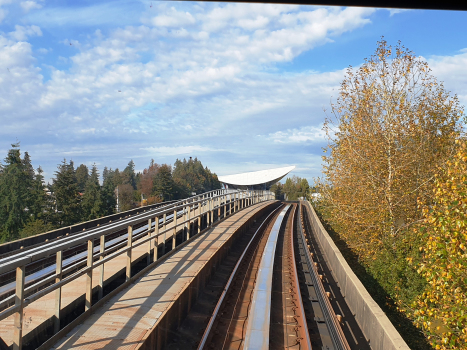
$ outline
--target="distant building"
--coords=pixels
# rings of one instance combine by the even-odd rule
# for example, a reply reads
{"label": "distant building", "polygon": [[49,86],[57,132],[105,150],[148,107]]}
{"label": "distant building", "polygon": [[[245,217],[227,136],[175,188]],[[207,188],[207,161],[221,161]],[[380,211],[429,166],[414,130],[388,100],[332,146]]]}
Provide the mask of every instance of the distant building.
{"label": "distant building", "polygon": [[218,178],[224,188],[229,189],[260,190],[269,190],[271,186],[280,180],[284,177],[291,171],[296,168],[294,166],[285,167],[244,173],[222,176],[218,176]]}

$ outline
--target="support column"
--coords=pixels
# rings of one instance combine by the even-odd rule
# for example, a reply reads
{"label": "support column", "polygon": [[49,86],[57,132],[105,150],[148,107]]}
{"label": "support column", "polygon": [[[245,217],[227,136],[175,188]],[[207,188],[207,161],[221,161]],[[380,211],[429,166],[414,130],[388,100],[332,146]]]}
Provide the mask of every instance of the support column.
{"label": "support column", "polygon": [[23,316],[24,294],[25,272],[25,266],[21,266],[16,268],[16,287],[15,302],[15,306],[20,306],[14,317],[14,324],[13,347],[14,350],[22,350],[22,336]]}
{"label": "support column", "polygon": [[93,256],[94,244],[93,239],[89,239],[91,240],[88,240],[87,259],[87,267],[91,269],[87,272],[86,277],[86,290],[85,307],[85,311],[89,310],[91,308],[92,304],[92,277],[93,273],[92,269],[93,261]]}
{"label": "support column", "polygon": [[[60,329],[60,320],[61,300],[61,287],[55,290],[55,312],[54,329],[54,333],[57,333]],[[62,277],[62,251],[58,251],[56,254],[56,274],[55,283],[57,283],[61,281]]]}

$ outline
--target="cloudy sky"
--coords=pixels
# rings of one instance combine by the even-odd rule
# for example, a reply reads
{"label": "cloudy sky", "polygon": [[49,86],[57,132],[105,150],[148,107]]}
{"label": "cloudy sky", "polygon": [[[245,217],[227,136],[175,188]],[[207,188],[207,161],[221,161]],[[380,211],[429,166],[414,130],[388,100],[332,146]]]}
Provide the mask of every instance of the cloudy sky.
{"label": "cloudy sky", "polygon": [[331,100],[336,96],[344,71],[349,65],[357,66],[373,53],[381,35],[392,45],[399,41],[428,61],[436,76],[467,106],[467,12],[414,10],[404,11],[383,9],[220,3],[141,1],[26,1],[0,0],[0,159],[5,157],[11,143],[21,141],[21,150],[30,152],[34,167],[41,165],[49,180],[61,159],[72,159],[77,164],[97,164],[101,171],[104,166],[124,168],[132,158],[138,171],[146,168],[152,158],[159,163],[173,163],[176,158],[195,156],[219,175],[291,165],[298,166],[293,174],[311,179],[320,175],[322,148],[326,143],[321,127]]}

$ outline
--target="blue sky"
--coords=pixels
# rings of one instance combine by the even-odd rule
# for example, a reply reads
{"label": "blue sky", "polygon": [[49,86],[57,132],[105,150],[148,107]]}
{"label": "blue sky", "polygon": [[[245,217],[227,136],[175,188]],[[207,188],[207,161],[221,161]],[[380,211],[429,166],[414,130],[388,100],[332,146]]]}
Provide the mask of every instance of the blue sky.
{"label": "blue sky", "polygon": [[320,175],[322,148],[327,142],[321,128],[326,116],[323,109],[328,108],[349,65],[358,66],[374,52],[378,40],[383,36],[391,45],[401,40],[404,45],[428,61],[434,75],[444,82],[447,89],[458,95],[462,104],[467,105],[467,12],[416,10],[404,11],[383,9],[224,3],[137,1],[22,1],[0,0],[0,157],[4,158],[11,143],[20,140],[22,151],[30,152],[34,167],[41,165],[48,180],[63,157],[82,164],[124,168],[132,158],[138,171],[147,167],[152,157],[157,163],[173,163],[176,158],[197,157],[219,175],[293,165],[297,166],[293,174],[310,179]]}

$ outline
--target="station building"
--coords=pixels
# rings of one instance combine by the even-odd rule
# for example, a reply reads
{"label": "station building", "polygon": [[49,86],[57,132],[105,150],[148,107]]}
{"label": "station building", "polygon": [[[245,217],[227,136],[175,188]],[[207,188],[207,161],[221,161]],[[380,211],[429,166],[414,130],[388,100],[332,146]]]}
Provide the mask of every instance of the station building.
{"label": "station building", "polygon": [[217,176],[222,185],[226,189],[256,190],[269,190],[272,185],[280,180],[296,167],[294,166],[287,167],[283,167],[265,170],[222,176]]}

